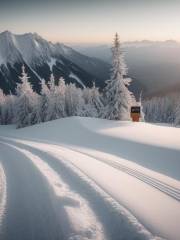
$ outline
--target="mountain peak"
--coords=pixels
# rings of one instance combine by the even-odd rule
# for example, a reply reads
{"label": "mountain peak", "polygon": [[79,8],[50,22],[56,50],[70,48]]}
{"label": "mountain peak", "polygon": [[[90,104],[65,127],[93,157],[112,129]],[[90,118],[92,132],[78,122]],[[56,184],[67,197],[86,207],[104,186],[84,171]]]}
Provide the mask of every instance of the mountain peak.
{"label": "mountain peak", "polygon": [[5,31],[0,33],[0,38],[7,39],[12,39],[13,34],[9,31]]}
{"label": "mountain peak", "polygon": [[30,38],[37,39],[43,39],[38,33],[34,32],[35,33],[30,32],[29,33],[25,33],[21,35],[16,35],[19,36],[26,36]]}
{"label": "mountain peak", "polygon": [[5,35],[11,35],[12,33],[10,31],[6,30],[0,33],[0,34]]}

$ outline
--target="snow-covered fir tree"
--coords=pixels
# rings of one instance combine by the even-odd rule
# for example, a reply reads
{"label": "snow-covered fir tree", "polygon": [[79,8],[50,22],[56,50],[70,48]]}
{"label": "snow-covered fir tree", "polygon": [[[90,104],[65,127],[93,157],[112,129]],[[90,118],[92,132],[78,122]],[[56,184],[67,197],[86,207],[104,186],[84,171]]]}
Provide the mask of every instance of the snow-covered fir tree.
{"label": "snow-covered fir tree", "polygon": [[33,90],[29,81],[28,80],[29,78],[26,72],[25,71],[25,67],[23,64],[22,69],[22,74],[20,78],[21,82],[22,83],[18,84],[16,92],[17,94],[17,98],[15,106],[16,117],[15,121],[17,126],[17,128],[25,127],[26,126],[31,125],[31,116],[33,108],[34,94]]}
{"label": "snow-covered fir tree", "polygon": [[50,91],[47,85],[46,84],[44,79],[42,79],[41,82],[41,95],[39,101],[40,101],[39,105],[39,109],[40,113],[41,122],[45,122],[47,118],[48,109],[50,98]]}
{"label": "snow-covered fir tree", "polygon": [[55,99],[56,97],[55,106],[55,110],[57,114],[57,117],[60,118],[66,117],[65,102],[66,85],[63,77],[62,76],[59,80],[58,84],[55,89]]}
{"label": "snow-covered fir tree", "polygon": [[65,107],[67,115],[68,116],[84,116],[84,105],[85,105],[82,92],[82,89],[75,87],[77,86],[73,83],[71,83],[66,86],[65,101]]}
{"label": "snow-covered fir tree", "polygon": [[144,122],[145,120],[145,115],[143,107],[142,98],[142,91],[140,94],[138,106],[139,104],[141,111],[141,121]]}
{"label": "snow-covered fir tree", "polygon": [[48,106],[47,110],[46,119],[44,120],[49,121],[54,120],[58,118],[56,110],[56,96],[55,92],[56,88],[55,83],[55,79],[53,74],[51,74],[50,79],[49,83],[48,81],[49,89],[49,95]]}
{"label": "snow-covered fir tree", "polygon": [[107,81],[107,85],[105,89],[105,101],[106,107],[105,105],[104,117],[108,119],[117,120],[129,120],[130,118],[130,109],[132,102],[132,93],[128,90],[127,86],[129,83],[129,78],[126,77],[127,73],[127,69],[126,65],[124,61],[124,56],[121,47],[119,39],[118,34],[116,33],[112,50],[112,71],[110,80]]}
{"label": "snow-covered fir tree", "polygon": [[2,124],[10,124],[14,123],[15,119],[15,111],[14,113],[15,109],[14,106],[16,99],[16,97],[10,93],[10,94],[5,96],[4,94],[4,99],[1,111],[2,111],[2,120],[1,118]]}
{"label": "snow-covered fir tree", "polygon": [[38,124],[42,122],[41,113],[41,96],[35,93],[34,92],[33,101],[32,110],[30,114],[30,125]]}
{"label": "snow-covered fir tree", "polygon": [[175,111],[175,126],[180,126],[180,97],[179,97]]}
{"label": "snow-covered fir tree", "polygon": [[[42,95],[48,106],[47,108],[45,121],[48,121],[56,119],[65,117],[67,114],[66,115],[65,103],[66,85],[64,79],[61,77],[58,82],[58,85],[55,85],[55,80],[53,74],[51,74],[49,85],[49,91],[44,85],[44,94]],[[45,104],[45,102],[43,103]],[[43,106],[45,107],[45,105]]]}
{"label": "snow-covered fir tree", "polygon": [[85,114],[83,115],[90,117],[100,117],[102,113],[102,110],[104,106],[102,102],[100,93],[98,87],[97,89],[94,82],[92,88],[84,88],[83,91],[83,96],[85,103]]}

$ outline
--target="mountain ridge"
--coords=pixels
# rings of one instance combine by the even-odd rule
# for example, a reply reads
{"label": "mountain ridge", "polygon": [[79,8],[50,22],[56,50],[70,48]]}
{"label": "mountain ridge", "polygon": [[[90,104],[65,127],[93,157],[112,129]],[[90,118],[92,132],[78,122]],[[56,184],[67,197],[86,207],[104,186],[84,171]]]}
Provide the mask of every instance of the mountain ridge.
{"label": "mountain ridge", "polygon": [[104,62],[98,59],[86,56],[73,49],[72,48],[60,43],[53,43],[44,39],[36,33],[14,34],[8,31],[0,32],[0,86],[6,94],[11,91],[14,92],[16,85],[19,81],[18,77],[21,72],[21,67],[23,63],[26,67],[27,71],[30,76],[32,85],[38,93],[40,90],[40,79],[44,78],[47,82],[52,72],[55,76],[57,82],[60,76],[64,77],[67,82],[74,82],[81,87],[86,86],[92,86],[93,80],[98,87],[103,87],[109,75],[110,64]]}

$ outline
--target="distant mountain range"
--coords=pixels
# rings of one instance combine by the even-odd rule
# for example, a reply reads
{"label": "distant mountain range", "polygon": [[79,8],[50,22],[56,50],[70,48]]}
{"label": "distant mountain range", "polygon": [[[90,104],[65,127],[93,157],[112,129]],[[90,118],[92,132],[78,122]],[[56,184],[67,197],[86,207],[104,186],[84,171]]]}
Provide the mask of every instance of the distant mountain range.
{"label": "distant mountain range", "polygon": [[[158,41],[149,41],[145,40],[143,41],[127,42],[122,44],[123,49],[125,54],[125,58],[127,65],[129,69],[129,74],[132,79],[142,87],[145,96],[159,95],[168,94],[168,92],[172,92],[176,91],[180,92],[180,43],[170,40],[162,42]],[[73,45],[73,48],[82,53],[91,57],[95,57],[103,60],[110,64],[111,60],[111,45]]]}
{"label": "distant mountain range", "polygon": [[21,35],[15,35],[8,31],[4,32],[0,33],[0,86],[4,91],[5,93],[14,92],[16,86],[19,81],[19,77],[21,73],[21,67],[23,63],[26,67],[26,71],[27,71],[34,89],[38,92],[40,91],[40,79],[43,78],[48,82],[51,72],[55,75],[56,82],[61,76],[64,77],[66,82],[75,82],[79,86],[92,86],[93,80],[98,87],[103,87],[106,81],[109,77],[110,64],[95,58],[86,56],[61,43],[54,44],[47,41],[35,33],[36,34],[29,33]]}

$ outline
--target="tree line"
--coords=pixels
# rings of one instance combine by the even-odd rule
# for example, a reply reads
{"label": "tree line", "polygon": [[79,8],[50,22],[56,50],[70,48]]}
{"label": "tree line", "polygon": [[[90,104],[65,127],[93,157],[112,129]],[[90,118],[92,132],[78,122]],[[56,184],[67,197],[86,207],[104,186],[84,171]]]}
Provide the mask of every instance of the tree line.
{"label": "tree line", "polygon": [[171,93],[166,96],[156,97],[154,97],[150,99],[143,102],[143,110],[145,115],[145,119],[147,122],[162,123],[168,123],[176,126],[179,125],[180,125],[180,95],[177,93]]}

